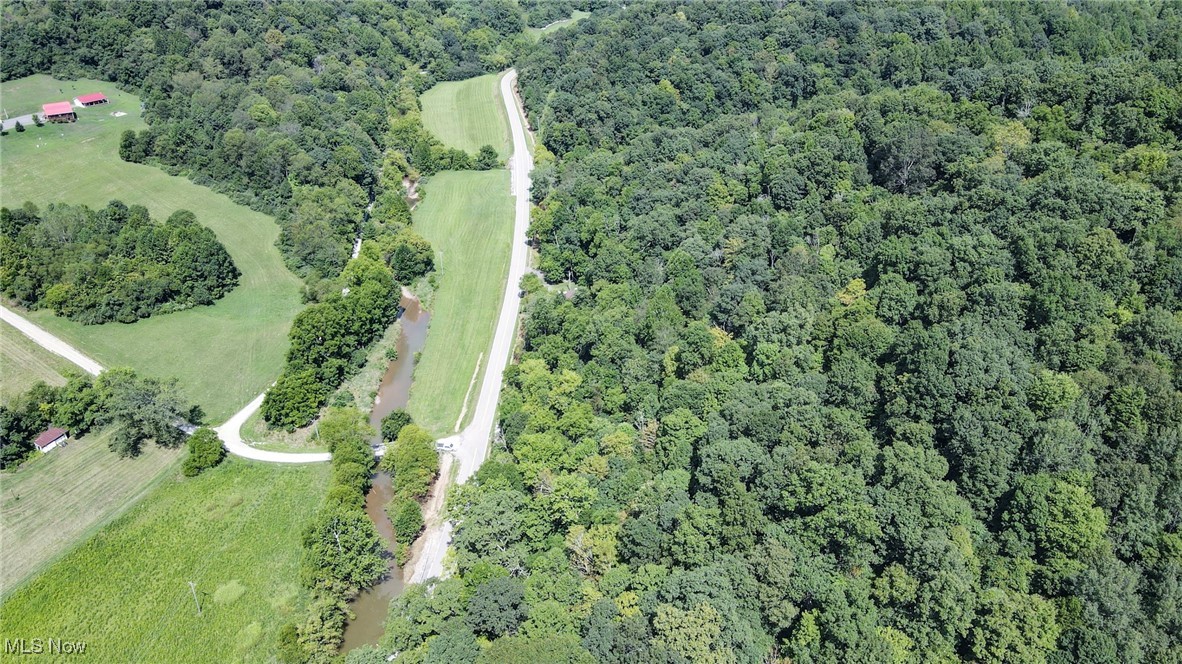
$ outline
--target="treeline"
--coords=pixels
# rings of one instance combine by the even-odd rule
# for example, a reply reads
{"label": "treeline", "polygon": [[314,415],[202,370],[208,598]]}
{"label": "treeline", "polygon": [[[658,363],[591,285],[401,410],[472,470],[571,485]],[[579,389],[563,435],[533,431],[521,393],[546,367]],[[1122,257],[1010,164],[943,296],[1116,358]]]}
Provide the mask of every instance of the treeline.
{"label": "treeline", "polygon": [[[147,130],[124,134],[119,152],[126,161],[150,161],[228,194],[238,202],[277,216],[283,231],[279,243],[290,267],[302,275],[332,278],[345,266],[354,238],[367,220],[368,202],[401,187],[401,175],[489,164],[463,152],[439,145],[408,112],[418,110],[417,94],[439,81],[461,79],[506,68],[512,53],[528,44],[520,7],[510,0],[399,5],[382,1],[272,2],[262,8],[246,0],[217,3],[136,1],[111,4],[72,2],[14,2],[6,5],[1,77],[4,81],[38,72],[62,78],[92,77],[112,81],[136,92],[143,101]],[[384,184],[378,177],[392,150],[400,152],[403,170]]]}
{"label": "treeline", "polygon": [[403,565],[409,560],[409,549],[425,526],[421,503],[428,494],[439,473],[439,459],[434,440],[430,433],[412,422],[409,414],[402,410],[396,410],[382,420],[382,436],[386,446],[386,451],[379,465],[380,470],[389,473],[394,494],[385,510],[393,526],[396,540],[394,553],[398,565]]}
{"label": "treeline", "polygon": [[[185,405],[178,392],[175,381],[164,381],[140,376],[130,369],[106,370],[96,378],[76,373],[69,373],[64,386],[51,386],[41,381],[9,403],[0,405],[0,469],[14,468],[35,452],[34,440],[41,432],[51,427],[64,428],[73,440],[95,429],[110,426],[113,432],[108,446],[121,457],[137,456],[144,444],[152,440],[163,447],[176,447],[185,441],[185,433],[177,426],[190,421],[199,422],[202,416],[198,407]],[[199,466],[215,465],[222,457],[207,451]]]}
{"label": "treeline", "polygon": [[508,369],[499,414],[504,444],[451,502],[455,576],[409,590],[393,603],[381,650],[408,661],[727,662],[1168,662],[1182,657],[1179,593],[1182,569],[1182,233],[1179,70],[1182,18],[1175,4],[818,4],[652,2],[589,19],[552,37],[518,64],[527,107],[549,152],[539,149],[532,236],[548,281],[574,280],[574,296],[530,295],[521,363]]}
{"label": "treeline", "polygon": [[331,282],[331,292],[299,313],[293,322],[289,337],[290,343],[284,368],[276,383],[268,391],[260,411],[269,424],[291,431],[312,421],[334,389],[364,364],[368,346],[382,335],[397,316],[400,288],[389,266],[381,261],[375,243],[366,243],[360,256],[350,261],[340,278]]}
{"label": "treeline", "polygon": [[157,313],[165,313],[213,303],[235,287],[240,273],[212,230],[200,225],[190,210],[176,210],[163,224],[153,223],[145,207],[113,201],[100,210],[62,204],[51,204],[42,211],[29,202],[23,208],[0,208],[0,292],[31,308],[51,308],[55,314],[90,325],[115,321],[130,323]]}
{"label": "treeline", "polygon": [[387,573],[389,565],[382,540],[364,510],[366,495],[369,491],[375,458],[368,441],[373,434],[361,412],[351,408],[332,408],[320,419],[319,438],[332,454],[332,476],[324,503],[305,529],[300,575],[302,584],[313,596],[307,604],[307,615],[298,623],[288,623],[280,629],[278,659],[287,664],[334,662],[349,614],[347,602]]}

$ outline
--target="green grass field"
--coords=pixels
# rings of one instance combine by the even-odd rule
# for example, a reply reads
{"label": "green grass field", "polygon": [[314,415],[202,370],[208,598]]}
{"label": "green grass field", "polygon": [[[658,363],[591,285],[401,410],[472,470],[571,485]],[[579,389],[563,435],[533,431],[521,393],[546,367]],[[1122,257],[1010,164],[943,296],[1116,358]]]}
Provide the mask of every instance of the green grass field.
{"label": "green grass field", "polygon": [[512,199],[509,195],[509,172],[504,170],[481,172],[445,172],[432,177],[426,186],[428,194],[414,213],[414,227],[432,243],[437,256],[436,273],[437,289],[434,295],[430,329],[414,377],[408,408],[415,420],[439,436],[453,431],[478,359],[491,345],[508,269],[514,212]]}
{"label": "green grass field", "polygon": [[179,208],[193,210],[201,223],[213,229],[242,273],[238,287],[214,305],[150,318],[130,325],[115,323],[98,326],[84,326],[39,310],[28,316],[106,366],[130,366],[148,375],[179,378],[183,393],[204,408],[211,422],[221,422],[260,393],[277,377],[283,363],[290,323],[300,308],[299,279],[286,268],[274,243],[279,228],[271,217],[252,211],[184,178],[171,176],[156,167],[122,162],[116,152],[122,130],[142,128],[138,97],[117,91],[112,84],[95,81],[62,82],[40,75],[0,84],[0,102],[11,115],[38,108],[40,104],[94,91],[104,92],[113,103],[78,110],[78,123],[35,127],[0,138],[0,205],[18,206],[29,200],[39,205],[57,201],[102,206],[112,199],[146,206],[154,218],[162,220]]}
{"label": "green grass field", "polygon": [[[301,532],[326,490],[329,468],[325,464],[285,467],[232,460],[194,479],[168,480],[133,509],[10,596],[0,609],[5,638],[57,637],[87,643],[86,660],[98,662],[273,662],[279,626],[296,616],[301,593],[298,583]],[[198,616],[188,583],[195,582],[203,614]]]}
{"label": "green grass field", "polygon": [[0,474],[0,574],[0,596],[5,595],[146,494],[184,454],[182,450],[173,450],[147,445],[140,457],[122,460],[107,447],[110,434],[108,430],[82,437],[43,455],[38,455],[15,471]]}
{"label": "green grass field", "polygon": [[0,403],[7,403],[17,395],[27,390],[39,381],[58,386],[66,384],[62,372],[73,369],[81,371],[67,360],[42,348],[9,324],[0,321]]}
{"label": "green grass field", "polygon": [[506,159],[511,153],[511,136],[507,118],[499,90],[499,82],[502,74],[490,74],[460,81],[439,83],[421,95],[423,125],[446,145],[474,153],[483,145],[488,144],[496,148],[501,159]]}
{"label": "green grass field", "polygon": [[541,36],[572,25],[589,16],[589,12],[578,10],[574,10],[569,18],[559,21],[554,22],[542,28],[527,28],[526,33],[535,39],[541,38]]}

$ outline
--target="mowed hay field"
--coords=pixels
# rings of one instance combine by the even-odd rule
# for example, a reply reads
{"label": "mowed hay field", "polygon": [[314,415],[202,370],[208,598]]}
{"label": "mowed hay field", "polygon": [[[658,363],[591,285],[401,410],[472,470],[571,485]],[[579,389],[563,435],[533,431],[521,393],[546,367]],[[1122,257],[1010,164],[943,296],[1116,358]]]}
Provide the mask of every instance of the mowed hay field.
{"label": "mowed hay field", "polygon": [[143,129],[138,97],[118,91],[112,84],[96,81],[59,81],[39,75],[0,84],[0,101],[11,115],[40,108],[42,102],[62,100],[93,91],[104,92],[113,103],[77,110],[78,123],[35,127],[0,138],[0,204],[11,207],[31,201],[40,206],[53,202],[81,203],[98,208],[113,199],[146,206],[154,218],[162,221],[179,208],[193,211],[201,223],[214,230],[242,273],[238,288],[212,306],[155,316],[130,325],[115,323],[89,327],[38,310],[27,316],[106,366],[129,366],[150,376],[178,378],[184,394],[204,408],[210,422],[222,422],[269,386],[282,369],[290,323],[300,308],[299,279],[286,268],[274,243],[279,230],[273,218],[236,204],[227,197],[151,166],[122,162],[117,154],[120,135],[126,129]]}
{"label": "mowed hay field", "polygon": [[[426,185],[427,195],[414,212],[414,226],[433,246],[436,256],[436,284],[430,328],[419,362],[416,366],[408,407],[415,420],[438,436],[451,433],[462,410],[464,399],[479,358],[489,350],[500,308],[508,271],[514,216],[513,200],[509,195],[510,174],[504,170],[447,172],[433,176]],[[482,372],[487,363],[486,358],[480,362]]]}
{"label": "mowed hay field", "polygon": [[[329,469],[326,464],[289,467],[257,464],[233,459],[193,479],[168,479],[153,493],[90,540],[11,595],[0,608],[0,621],[6,638],[58,637],[87,643],[85,658],[97,662],[167,662],[171,664],[218,662],[273,662],[279,626],[295,617],[301,594],[298,578],[302,531],[326,489]],[[195,582],[203,615],[198,616],[188,582]]]}
{"label": "mowed hay field", "polygon": [[8,323],[0,322],[0,403],[6,403],[38,382],[42,381],[55,386],[64,385],[66,381],[62,373],[71,370],[82,372],[79,368],[64,358],[45,350]]}
{"label": "mowed hay field", "polygon": [[439,83],[420,95],[423,125],[445,145],[475,153],[485,144],[495,147],[501,159],[509,158],[511,151],[511,136],[506,113],[499,89],[501,74],[490,74],[460,81]]}
{"label": "mowed hay field", "polygon": [[145,445],[142,454],[135,458],[121,459],[108,448],[110,429],[85,436],[33,459],[17,469],[0,474],[0,596],[6,595],[40,569],[57,558],[143,496],[166,475],[164,471],[178,462],[184,454],[183,450],[162,448],[153,444]]}

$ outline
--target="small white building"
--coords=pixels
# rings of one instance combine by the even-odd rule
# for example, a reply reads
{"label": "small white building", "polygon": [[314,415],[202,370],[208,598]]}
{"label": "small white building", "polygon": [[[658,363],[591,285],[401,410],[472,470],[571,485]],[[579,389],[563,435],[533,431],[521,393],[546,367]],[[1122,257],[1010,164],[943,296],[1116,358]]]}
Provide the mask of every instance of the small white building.
{"label": "small white building", "polygon": [[41,453],[46,453],[58,446],[60,444],[64,445],[68,438],[68,433],[65,429],[53,427],[43,432],[35,439],[34,444]]}

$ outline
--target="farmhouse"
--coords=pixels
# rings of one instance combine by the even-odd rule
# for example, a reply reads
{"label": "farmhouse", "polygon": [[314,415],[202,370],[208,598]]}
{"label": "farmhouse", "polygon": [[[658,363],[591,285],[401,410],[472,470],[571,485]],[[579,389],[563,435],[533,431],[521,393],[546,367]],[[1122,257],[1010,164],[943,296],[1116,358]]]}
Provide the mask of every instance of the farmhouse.
{"label": "farmhouse", "polygon": [[65,429],[53,427],[55,428],[50,428],[43,432],[35,439],[34,444],[41,452],[45,453],[53,449],[60,444],[64,444],[68,438],[68,434]]}
{"label": "farmhouse", "polygon": [[101,93],[93,93],[89,94],[83,95],[75,98],[75,103],[81,106],[86,107],[109,103],[109,100]]}
{"label": "farmhouse", "polygon": [[70,102],[64,101],[43,104],[43,113],[45,121],[58,123],[65,122],[74,122],[77,118]]}

